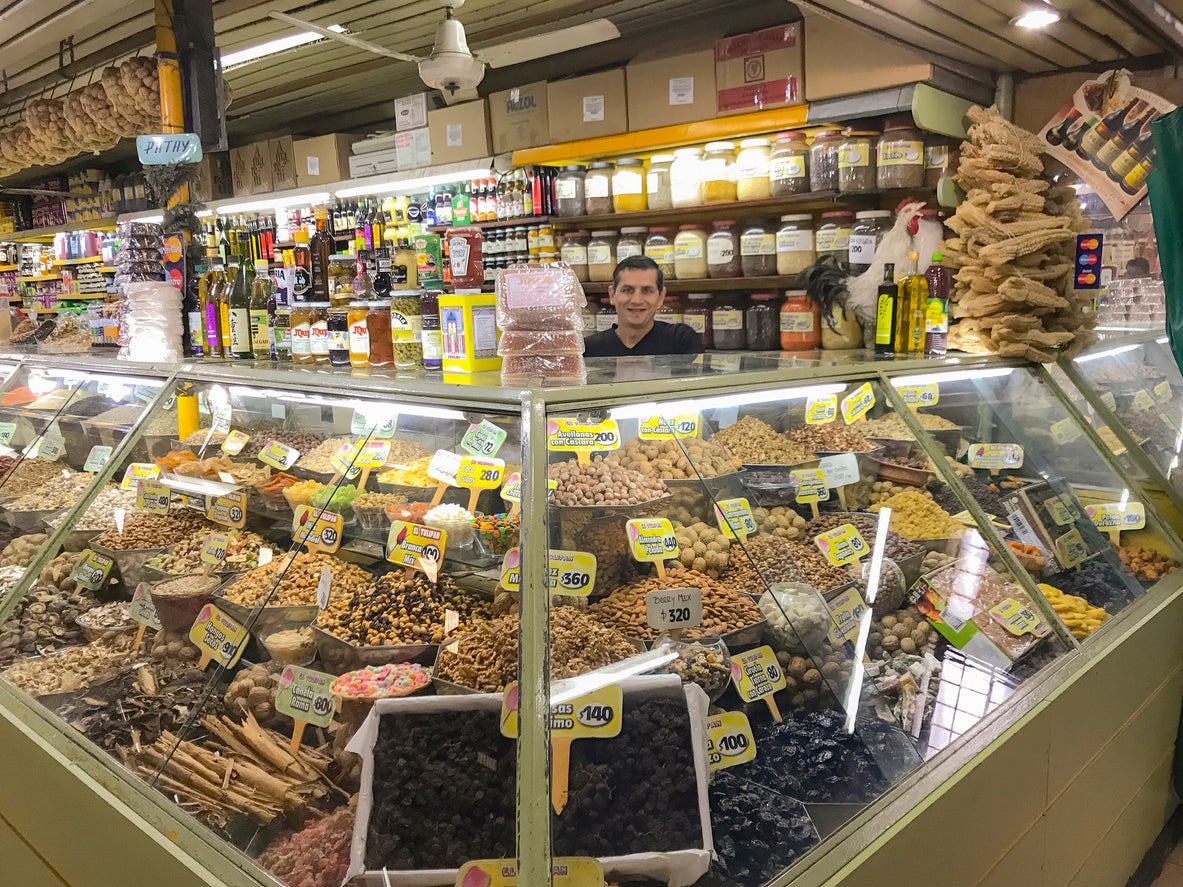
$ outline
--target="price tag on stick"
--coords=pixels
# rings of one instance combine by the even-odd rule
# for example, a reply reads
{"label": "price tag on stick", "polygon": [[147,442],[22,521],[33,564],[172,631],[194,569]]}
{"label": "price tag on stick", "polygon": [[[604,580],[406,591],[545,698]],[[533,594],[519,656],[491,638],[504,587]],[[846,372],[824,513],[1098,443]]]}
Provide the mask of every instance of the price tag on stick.
{"label": "price tag on stick", "polygon": [[113,559],[100,554],[88,548],[81,553],[69,577],[78,585],[91,591],[98,591],[104,588],[114,562]]}
{"label": "price tag on stick", "polygon": [[246,645],[249,635],[245,628],[232,618],[211,603],[203,607],[189,632],[189,638],[198,648],[201,654],[199,668],[204,669],[212,660],[216,660],[227,668],[233,667],[238,661]]}
{"label": "price tag on stick", "polygon": [[547,420],[547,444],[550,451],[575,452],[579,464],[590,464],[591,452],[600,452],[618,449],[622,443],[617,421],[609,419],[596,423],[585,423],[573,418],[557,418]]}
{"label": "price tag on stick", "polygon": [[730,539],[737,538],[745,542],[747,537],[756,533],[757,527],[748,501],[745,497],[718,501],[715,510],[717,523],[724,536]]}
{"label": "price tag on stick", "polygon": [[674,559],[679,556],[680,550],[671,522],[665,518],[643,518],[627,520],[626,533],[633,558],[639,562],[654,562],[659,577],[664,578],[666,574],[664,564],[665,559]]}
{"label": "price tag on stick", "polygon": [[766,702],[775,720],[779,722],[783,719],[774,698],[774,693],[787,687],[785,676],[771,647],[765,645],[732,657],[731,664],[732,679],[737,691],[744,702],[750,703],[761,699]]}
{"label": "price tag on stick", "polygon": [[659,632],[669,632],[675,639],[679,639],[683,631],[700,625],[703,617],[702,592],[697,588],[686,588],[650,591],[646,596],[646,614],[648,626]]}
{"label": "price tag on stick", "polygon": [[300,746],[305,729],[309,723],[322,728],[328,726],[333,716],[333,703],[330,688],[335,676],[301,667],[288,665],[284,668],[279,677],[279,688],[275,702],[276,711],[294,719],[293,737],[288,748],[294,755]]}
{"label": "price tag on stick", "polygon": [[799,504],[809,504],[811,511],[812,517],[815,521],[819,516],[818,503],[830,500],[830,490],[826,483],[826,476],[820,468],[810,469],[793,470],[790,475],[791,482],[796,488],[795,501]]}
{"label": "price tag on stick", "polygon": [[135,589],[129,611],[130,618],[139,624],[134,642],[133,649],[138,651],[143,640],[146,629],[151,628],[155,631],[159,631],[161,627],[150,593],[144,584],[140,582]]}
{"label": "price tag on stick", "polygon": [[821,458],[817,469],[822,472],[826,486],[831,490],[837,490],[839,501],[843,509],[847,508],[844,491],[845,486],[859,482],[861,478],[860,469],[857,457],[851,453],[845,453]]}
{"label": "price tag on stick", "polygon": [[1114,545],[1120,545],[1120,533],[1125,530],[1143,529],[1146,525],[1145,507],[1142,503],[1130,501],[1125,503],[1118,502],[1086,506],[1085,512],[1097,528],[1108,535]]}
{"label": "price tag on stick", "polygon": [[707,719],[706,725],[708,744],[708,760],[710,771],[712,772],[749,762],[756,757],[756,749],[755,740],[746,714],[739,711],[728,711]]}
{"label": "price tag on stick", "polygon": [[447,534],[445,530],[404,521],[393,521],[388,533],[385,556],[388,561],[398,566],[402,566],[408,575],[416,570],[425,570],[423,563],[424,559],[442,563],[446,548]]}

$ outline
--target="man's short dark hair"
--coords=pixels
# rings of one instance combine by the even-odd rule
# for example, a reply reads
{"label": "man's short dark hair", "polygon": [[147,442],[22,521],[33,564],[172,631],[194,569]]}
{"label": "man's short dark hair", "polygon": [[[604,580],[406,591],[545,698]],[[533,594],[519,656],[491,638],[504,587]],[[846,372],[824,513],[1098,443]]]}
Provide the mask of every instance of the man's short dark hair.
{"label": "man's short dark hair", "polygon": [[651,271],[656,271],[657,288],[660,292],[664,286],[664,275],[661,269],[654,260],[646,256],[634,255],[621,260],[614,268],[612,285],[614,290],[618,285],[620,274],[624,271],[630,270]]}
{"label": "man's short dark hair", "polygon": [[1127,274],[1136,270],[1140,272],[1144,275],[1149,276],[1151,271],[1150,261],[1144,257],[1139,256],[1133,258],[1127,262],[1126,270]]}

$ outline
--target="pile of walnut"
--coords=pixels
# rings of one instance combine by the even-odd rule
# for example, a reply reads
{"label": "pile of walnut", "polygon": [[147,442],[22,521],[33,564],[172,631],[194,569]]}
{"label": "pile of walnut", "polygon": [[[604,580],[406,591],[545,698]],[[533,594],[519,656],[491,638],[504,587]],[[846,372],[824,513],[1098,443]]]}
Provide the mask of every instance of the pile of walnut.
{"label": "pile of walnut", "polygon": [[1092,314],[1085,314],[1093,297],[1085,290],[1076,298],[1071,285],[1076,235],[1087,230],[1077,205],[1075,193],[1066,183],[1052,187],[1039,176],[1044,171],[1039,138],[1003,119],[995,109],[972,108],[969,113],[972,124],[968,141],[962,144],[960,166],[955,178],[968,196],[947,223],[956,236],[945,242],[943,253],[956,270],[948,347],[973,353],[993,353],[1051,363],[1063,352],[1071,356],[1096,340]]}

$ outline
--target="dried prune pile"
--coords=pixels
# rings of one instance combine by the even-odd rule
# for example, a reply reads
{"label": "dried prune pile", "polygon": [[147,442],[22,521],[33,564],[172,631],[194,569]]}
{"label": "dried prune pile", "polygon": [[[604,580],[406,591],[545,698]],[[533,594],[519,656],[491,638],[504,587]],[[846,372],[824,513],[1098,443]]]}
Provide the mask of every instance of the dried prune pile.
{"label": "dried prune pile", "polygon": [[563,812],[552,820],[555,854],[561,856],[616,856],[634,853],[672,851],[702,846],[702,838],[688,709],[682,699],[641,697],[633,693],[625,697],[621,735],[612,739],[582,739],[572,744],[568,802]]}
{"label": "dried prune pile", "polygon": [[470,859],[506,858],[515,856],[516,742],[500,735],[498,711],[466,711],[427,715],[390,714],[381,718],[373,753],[373,803],[367,831],[366,866],[368,870],[387,868],[392,870],[457,868]]}
{"label": "dried prune pile", "polygon": [[1111,614],[1116,614],[1133,602],[1134,596],[1125,578],[1105,560],[1095,558],[1084,563],[1075,569],[1060,572],[1045,581],[1066,593],[1082,597],[1093,606],[1103,608]]}
{"label": "dried prune pile", "polygon": [[718,861],[712,868],[711,883],[756,887],[765,883],[786,868],[818,842],[818,835],[804,805],[738,776],[735,770],[724,770],[714,775],[710,789],[712,828]]}
{"label": "dried prune pile", "polygon": [[745,767],[745,778],[779,793],[807,802],[869,803],[885,791],[904,773],[921,762],[916,749],[897,728],[876,719],[859,722],[852,733],[846,731],[844,713],[829,708],[821,711],[797,713],[778,723],[768,718],[752,723],[758,751],[756,759]]}
{"label": "dried prune pile", "polygon": [[[970,494],[986,513],[1001,517],[1005,516],[1005,510],[1002,505],[999,493],[986,482],[975,477],[962,477],[961,480]],[[957,514],[966,509],[952,488],[944,484],[930,486],[935,502],[951,514]]]}

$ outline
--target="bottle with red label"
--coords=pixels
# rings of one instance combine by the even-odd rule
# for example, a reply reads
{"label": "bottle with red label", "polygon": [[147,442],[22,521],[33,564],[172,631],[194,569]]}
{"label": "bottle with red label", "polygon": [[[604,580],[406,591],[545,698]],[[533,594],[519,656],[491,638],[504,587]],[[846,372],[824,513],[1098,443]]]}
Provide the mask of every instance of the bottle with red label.
{"label": "bottle with red label", "polygon": [[448,229],[445,238],[448,251],[450,275],[453,287],[457,290],[479,291],[485,281],[483,258],[483,231],[476,227],[457,227]]}

